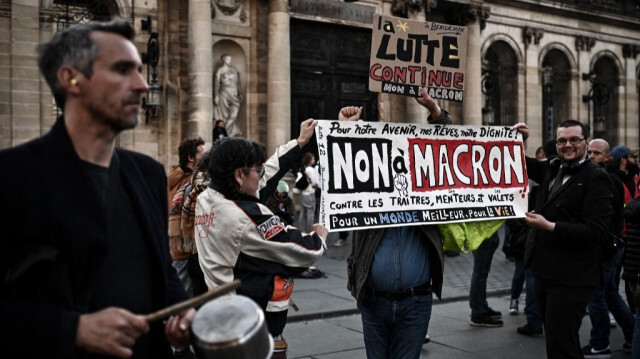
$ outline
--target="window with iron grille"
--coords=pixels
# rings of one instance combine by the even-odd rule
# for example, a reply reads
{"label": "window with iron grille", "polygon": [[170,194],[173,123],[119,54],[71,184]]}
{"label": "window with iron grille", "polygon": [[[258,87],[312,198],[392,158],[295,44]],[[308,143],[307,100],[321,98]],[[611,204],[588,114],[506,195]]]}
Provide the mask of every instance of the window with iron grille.
{"label": "window with iron grille", "polygon": [[550,140],[555,138],[555,130],[562,121],[569,119],[570,99],[570,88],[571,70],[569,61],[564,53],[556,48],[548,52],[543,60],[541,72],[542,82],[542,94],[543,104],[542,108],[543,138],[543,142]]}

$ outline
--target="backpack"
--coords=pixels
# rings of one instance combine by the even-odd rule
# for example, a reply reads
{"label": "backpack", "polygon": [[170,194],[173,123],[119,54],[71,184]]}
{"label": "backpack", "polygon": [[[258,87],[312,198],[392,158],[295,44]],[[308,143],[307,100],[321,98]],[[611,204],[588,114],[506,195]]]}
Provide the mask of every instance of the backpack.
{"label": "backpack", "polygon": [[294,184],[295,188],[300,190],[301,191],[305,190],[309,185],[309,181],[306,175],[306,174],[299,170],[297,178]]}

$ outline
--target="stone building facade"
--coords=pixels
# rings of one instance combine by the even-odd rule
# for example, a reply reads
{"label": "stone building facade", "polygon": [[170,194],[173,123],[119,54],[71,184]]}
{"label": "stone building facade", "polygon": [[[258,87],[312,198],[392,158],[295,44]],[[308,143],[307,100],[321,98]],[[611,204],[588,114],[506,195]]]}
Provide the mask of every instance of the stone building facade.
{"label": "stone building facade", "polygon": [[157,68],[144,68],[150,82],[154,71],[162,88],[160,107],[142,116],[140,126],[119,136],[118,145],[151,155],[167,167],[177,162],[177,146],[184,137],[201,136],[210,144],[214,105],[214,75],[222,63],[220,55],[229,54],[239,74],[238,85],[241,101],[236,123],[244,135],[266,145],[269,151],[297,135],[299,123],[307,118],[334,118],[342,105],[363,105],[367,121],[422,122],[427,114],[412,98],[368,92],[368,72],[371,37],[371,18],[374,13],[467,26],[468,36],[465,100],[462,104],[444,101],[440,104],[451,112],[457,124],[508,126],[521,121],[531,126],[528,154],[554,135],[553,129],[562,119],[576,119],[590,126],[593,137],[604,138],[614,145],[640,146],[640,2],[632,0],[575,0],[553,1],[513,0],[363,0],[352,2],[317,0],[0,0],[0,148],[12,147],[47,132],[58,114],[45,81],[38,75],[35,47],[61,28],[77,22],[117,15],[132,22],[137,30],[136,45],[141,53],[146,53],[150,37],[156,37],[159,50]]}

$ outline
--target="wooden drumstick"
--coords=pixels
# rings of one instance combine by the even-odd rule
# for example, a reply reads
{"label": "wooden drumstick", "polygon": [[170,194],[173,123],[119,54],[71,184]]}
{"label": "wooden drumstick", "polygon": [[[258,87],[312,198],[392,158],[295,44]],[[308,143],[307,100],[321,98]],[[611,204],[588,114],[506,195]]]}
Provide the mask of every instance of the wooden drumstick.
{"label": "wooden drumstick", "polygon": [[240,280],[235,280],[232,282],[224,284],[214,289],[195,297],[173,305],[147,315],[145,319],[149,323],[172,316],[181,312],[188,308],[197,307],[213,299],[236,289],[240,286],[241,282]]}

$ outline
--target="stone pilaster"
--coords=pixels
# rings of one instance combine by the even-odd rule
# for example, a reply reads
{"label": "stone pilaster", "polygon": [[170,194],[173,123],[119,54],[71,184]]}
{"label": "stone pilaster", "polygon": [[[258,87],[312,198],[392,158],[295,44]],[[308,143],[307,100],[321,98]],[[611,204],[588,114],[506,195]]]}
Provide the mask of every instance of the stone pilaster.
{"label": "stone pilaster", "polygon": [[463,114],[462,123],[465,125],[482,125],[482,114],[483,98],[481,90],[482,73],[481,68],[481,42],[481,32],[489,16],[489,8],[479,5],[470,5],[462,15],[463,24],[466,24],[468,31],[467,58],[467,64],[465,84],[465,91],[463,105]]}
{"label": "stone pilaster", "polygon": [[521,120],[528,124],[530,131],[527,149],[529,154],[533,156],[533,151],[539,146],[543,144],[543,132],[544,126],[542,114],[543,109],[541,104],[543,103],[542,92],[543,83],[541,73],[538,67],[539,49],[539,44],[540,40],[543,36],[543,30],[530,27],[524,27],[522,40],[525,46],[524,65],[524,96],[517,98],[525,100],[525,118]]}
{"label": "stone pilaster", "polygon": [[291,86],[290,69],[290,16],[288,12],[288,0],[270,0],[270,5],[268,35],[269,48],[268,53],[267,105],[267,146],[268,153],[272,153],[278,146],[288,141],[291,137],[290,123],[291,119],[291,101],[290,90]]}
{"label": "stone pilaster", "polygon": [[11,41],[10,50],[11,57],[10,64],[11,79],[10,84],[11,93],[10,98],[11,134],[10,145],[14,146],[39,136],[41,127],[39,102],[40,88],[39,71],[37,65],[37,55],[35,49],[39,42],[39,7],[32,1],[18,0],[11,3],[11,13],[10,36]]}
{"label": "stone pilaster", "polygon": [[[585,95],[588,94],[591,87],[591,83],[583,78],[582,80],[582,75],[590,73],[591,69],[591,56],[590,52],[592,47],[595,45],[596,41],[594,38],[578,35],[575,40],[575,49],[578,55],[578,70],[579,78],[578,82],[579,106],[578,121],[586,124],[589,120],[590,116],[589,111],[593,111],[593,103],[589,104],[582,101],[581,95]],[[593,118],[591,118],[591,122],[593,123]]]}
{"label": "stone pilaster", "polygon": [[213,84],[212,73],[212,61],[213,57],[212,48],[211,5],[210,0],[189,0],[188,7],[188,34],[189,60],[189,116],[187,130],[187,137],[195,137],[199,136],[205,139],[210,139],[212,128],[213,105],[212,88]]}
{"label": "stone pilaster", "polygon": [[625,95],[623,99],[624,106],[620,107],[622,109],[618,127],[618,137],[622,143],[631,148],[635,148],[640,147],[640,138],[638,138],[640,123],[640,96],[638,93],[638,82],[636,72],[636,61],[637,57],[640,52],[640,45],[625,44],[623,47],[624,65],[626,70],[624,84],[625,89],[624,91]]}

